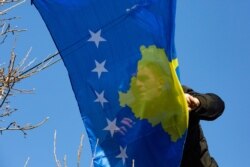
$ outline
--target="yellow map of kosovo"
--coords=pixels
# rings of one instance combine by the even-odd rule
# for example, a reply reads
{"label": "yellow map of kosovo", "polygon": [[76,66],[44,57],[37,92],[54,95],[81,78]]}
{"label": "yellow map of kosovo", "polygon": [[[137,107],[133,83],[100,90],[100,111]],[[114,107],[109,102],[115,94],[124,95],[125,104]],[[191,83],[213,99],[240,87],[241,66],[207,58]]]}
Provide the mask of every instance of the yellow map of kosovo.
{"label": "yellow map of kosovo", "polygon": [[157,48],[154,46],[150,46],[147,48],[142,45],[140,49],[142,57],[138,64],[137,75],[131,78],[130,85],[130,89],[126,93],[122,92],[119,92],[119,97],[120,105],[123,107],[127,106],[130,107],[135,116],[140,119],[147,119],[149,123],[153,126],[161,124],[162,128],[170,135],[172,141],[176,142],[185,132],[187,128],[188,124],[188,115],[187,106],[182,88],[180,84],[174,68],[172,64],[168,60],[164,50]]}

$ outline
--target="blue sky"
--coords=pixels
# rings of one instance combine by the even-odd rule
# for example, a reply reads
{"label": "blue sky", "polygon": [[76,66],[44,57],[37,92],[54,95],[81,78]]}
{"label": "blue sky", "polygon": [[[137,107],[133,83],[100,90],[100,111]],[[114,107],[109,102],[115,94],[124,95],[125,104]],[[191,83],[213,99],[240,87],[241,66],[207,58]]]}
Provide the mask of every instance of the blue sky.
{"label": "blue sky", "polygon": [[[250,136],[247,129],[250,125],[250,121],[249,102],[248,97],[250,92],[248,88],[250,84],[250,76],[248,73],[250,70],[250,1],[246,0],[232,1],[234,0],[222,1],[213,0],[207,1],[195,0],[177,1],[176,24],[176,46],[180,65],[181,79],[183,84],[191,86],[196,90],[203,93],[208,92],[218,93],[226,103],[226,108],[224,114],[218,119],[212,122],[202,122],[203,130],[208,141],[209,147],[211,153],[222,167],[233,167],[237,166],[244,167],[249,165]],[[32,131],[28,131],[28,135],[24,138],[22,132],[4,132],[0,137],[0,167],[12,167],[23,166],[27,158],[30,157],[29,166],[42,167],[51,167],[56,165],[53,156],[53,138],[54,130],[57,129],[57,156],[61,161],[65,153],[67,156],[68,166],[76,166],[77,152],[81,134],[85,134],[82,157],[81,162],[82,166],[89,166],[91,160],[89,144],[76,102],[72,91],[65,67],[61,61],[55,65],[44,71],[22,82],[15,87],[19,88],[30,89],[35,88],[34,94],[28,95],[18,95],[11,99],[11,105],[19,110],[9,118],[5,119],[6,123],[16,120],[21,124],[30,123],[36,123],[48,116],[50,117],[49,121],[41,127]],[[15,50],[19,57],[22,57],[31,46],[32,48],[31,57],[36,57],[38,62],[57,50],[42,20],[34,6],[30,6],[30,2],[27,2],[14,10],[12,14],[23,17],[14,23],[21,28],[28,28],[27,32],[19,34]],[[1,51],[0,64],[8,59],[9,55],[9,50],[0,45]]]}

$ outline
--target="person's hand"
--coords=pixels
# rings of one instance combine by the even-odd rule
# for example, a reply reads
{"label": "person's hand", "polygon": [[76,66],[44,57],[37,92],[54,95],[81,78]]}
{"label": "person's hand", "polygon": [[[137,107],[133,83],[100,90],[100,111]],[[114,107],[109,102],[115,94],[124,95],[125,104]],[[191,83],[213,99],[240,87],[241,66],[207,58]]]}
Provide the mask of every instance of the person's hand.
{"label": "person's hand", "polygon": [[188,110],[189,112],[196,109],[196,108],[200,106],[200,102],[199,99],[189,94],[185,93],[185,95],[188,105]]}

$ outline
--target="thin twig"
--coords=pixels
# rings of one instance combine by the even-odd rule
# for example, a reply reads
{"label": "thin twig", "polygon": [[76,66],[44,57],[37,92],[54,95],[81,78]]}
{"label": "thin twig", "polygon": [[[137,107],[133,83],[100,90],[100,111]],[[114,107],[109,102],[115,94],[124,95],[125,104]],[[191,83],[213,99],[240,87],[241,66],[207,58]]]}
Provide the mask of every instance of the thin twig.
{"label": "thin twig", "polygon": [[18,110],[16,109],[12,109],[8,108],[6,109],[5,107],[5,112],[1,114],[0,113],[0,117],[4,117],[9,116],[14,112]]}
{"label": "thin twig", "polygon": [[[20,19],[21,17],[14,16],[9,18],[4,18],[0,20],[2,22],[9,21],[17,19]],[[21,0],[17,0],[19,1]],[[1,26],[2,28],[2,25]]]}
{"label": "thin twig", "polygon": [[6,100],[9,95],[9,94],[11,90],[14,86],[15,83],[11,83],[13,84],[8,88],[8,90],[6,94],[3,98],[2,102],[0,106],[1,109]]}
{"label": "thin twig", "polygon": [[33,88],[32,90],[28,90],[22,89],[23,90],[12,88],[12,91],[15,91],[16,93],[27,94],[32,94],[33,93],[35,89]]}
{"label": "thin twig", "polygon": [[[5,23],[1,25],[2,30],[0,35],[3,35],[6,30],[9,29],[10,25],[9,23],[6,29],[5,26],[6,28],[6,23]],[[2,20],[1,19],[1,21],[2,21]],[[5,31],[4,32],[4,30],[5,30]]]}
{"label": "thin twig", "polygon": [[[24,67],[23,67],[29,56],[32,50],[32,47],[30,47],[30,48],[27,52],[23,59],[22,59],[18,65],[17,70],[18,71],[24,71]],[[22,70],[19,69],[22,67]]]}
{"label": "thin twig", "polygon": [[63,161],[64,159],[64,167],[67,167],[67,155],[65,153],[64,157]]}
{"label": "thin twig", "polygon": [[37,64],[31,68],[25,71],[21,74],[19,75],[21,76],[25,75],[31,71],[33,71],[38,68],[44,65],[44,64],[52,59],[58,55],[59,55],[59,52],[55,52],[57,53],[53,54],[46,59],[41,62]]}
{"label": "thin twig", "polygon": [[81,153],[82,155],[83,142],[84,136],[82,133],[79,146],[77,154],[77,167],[80,167]]}
{"label": "thin twig", "polygon": [[19,0],[0,0],[0,3],[3,3],[1,4],[6,3],[11,3],[21,1]]}
{"label": "thin twig", "polygon": [[57,158],[56,149],[56,131],[55,129],[54,136],[54,158],[56,162],[56,166],[59,167],[61,167],[61,163],[60,162]]}
{"label": "thin twig", "polygon": [[7,37],[7,35],[5,35],[0,43],[1,44],[3,44],[5,41]]}
{"label": "thin twig", "polygon": [[2,15],[6,13],[16,7],[20,5],[26,1],[27,0],[24,0],[20,2],[2,11],[0,11],[0,15]]}
{"label": "thin twig", "polygon": [[24,134],[25,135],[26,135],[25,131],[27,130],[31,130],[38,127],[42,125],[46,122],[48,121],[49,117],[46,117],[44,120],[34,125],[29,125],[21,126],[19,125],[15,122],[10,123],[8,127],[4,128],[0,128],[0,132],[6,131],[9,130],[19,130],[23,132]]}
{"label": "thin twig", "polygon": [[13,34],[17,32],[23,32],[28,30],[26,29],[11,29],[11,27],[9,27],[3,31],[3,28],[1,33],[0,36],[3,36],[9,34],[7,33],[12,33]]}
{"label": "thin twig", "polygon": [[28,163],[30,159],[30,157],[28,157],[24,165],[24,167],[27,167]]}

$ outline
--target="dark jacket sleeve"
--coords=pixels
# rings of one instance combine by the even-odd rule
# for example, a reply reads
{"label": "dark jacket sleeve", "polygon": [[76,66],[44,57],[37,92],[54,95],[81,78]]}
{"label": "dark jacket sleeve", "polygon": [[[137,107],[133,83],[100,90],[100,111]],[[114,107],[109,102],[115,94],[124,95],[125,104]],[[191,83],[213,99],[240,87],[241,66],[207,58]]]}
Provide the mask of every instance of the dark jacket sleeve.
{"label": "dark jacket sleeve", "polygon": [[223,101],[220,97],[215,94],[211,93],[202,94],[194,91],[191,88],[184,86],[183,87],[184,92],[189,94],[199,99],[200,103],[200,105],[198,108],[191,112],[196,115],[199,119],[204,120],[213,120],[217,118],[223,113],[225,106]]}

